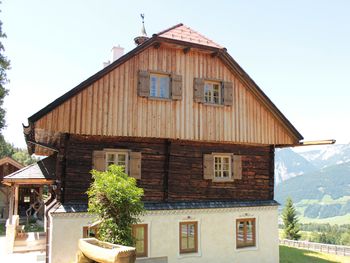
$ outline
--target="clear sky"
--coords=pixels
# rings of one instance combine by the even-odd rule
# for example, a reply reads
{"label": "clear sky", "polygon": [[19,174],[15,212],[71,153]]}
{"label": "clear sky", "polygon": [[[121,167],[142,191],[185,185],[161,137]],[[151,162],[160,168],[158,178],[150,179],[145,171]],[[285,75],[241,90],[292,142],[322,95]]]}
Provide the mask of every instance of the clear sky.
{"label": "clear sky", "polygon": [[5,53],[11,61],[11,70],[8,74],[10,82],[7,86],[11,93],[4,99],[7,112],[7,128],[4,132],[5,138],[16,146],[25,147],[21,123],[27,124],[27,118],[102,68],[102,62],[108,60],[111,47],[120,44],[127,52],[134,48],[133,38],[139,34],[141,26],[140,13],[145,13],[145,23],[148,36],[181,22],[226,47],[229,52],[271,99],[307,140],[329,139],[334,138],[340,143],[350,143],[350,1],[295,0],[291,1],[247,0],[215,1],[163,1],[69,0],[52,1],[36,0],[27,1],[19,0],[2,0],[0,17],[7,39],[3,41],[6,49]]}

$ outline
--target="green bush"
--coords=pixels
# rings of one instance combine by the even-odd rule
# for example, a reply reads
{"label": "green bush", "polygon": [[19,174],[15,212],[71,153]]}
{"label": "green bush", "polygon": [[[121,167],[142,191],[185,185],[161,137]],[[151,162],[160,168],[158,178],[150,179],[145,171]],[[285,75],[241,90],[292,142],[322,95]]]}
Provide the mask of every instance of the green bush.
{"label": "green bush", "polygon": [[123,167],[112,165],[104,172],[93,170],[92,171],[93,182],[87,192],[89,198],[88,209],[89,212],[95,214],[101,222],[98,231],[98,236],[100,240],[123,245],[129,246],[133,245],[132,229],[132,225],[137,223],[144,210],[143,204],[141,200],[143,193],[143,189],[137,187],[136,183],[136,179],[130,177],[123,172]]}

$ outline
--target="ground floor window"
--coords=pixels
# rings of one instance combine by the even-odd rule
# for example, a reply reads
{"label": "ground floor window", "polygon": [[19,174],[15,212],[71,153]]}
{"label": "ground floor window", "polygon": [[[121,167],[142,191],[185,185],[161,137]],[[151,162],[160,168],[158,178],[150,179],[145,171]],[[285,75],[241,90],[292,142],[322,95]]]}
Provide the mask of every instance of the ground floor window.
{"label": "ground floor window", "polygon": [[147,257],[148,247],[148,229],[147,224],[138,224],[132,226],[132,230],[133,236],[135,240],[136,254],[137,257]]}
{"label": "ground floor window", "polygon": [[97,226],[90,227],[88,226],[84,226],[83,229],[83,238],[90,238],[94,237],[97,238]]}
{"label": "ground floor window", "polygon": [[244,219],[237,219],[236,222],[236,247],[238,248],[253,247],[256,245],[256,223],[255,218],[246,218]]}
{"label": "ground floor window", "polygon": [[198,252],[198,223],[196,222],[181,222],[180,225],[179,229],[180,247],[180,253],[194,253]]}

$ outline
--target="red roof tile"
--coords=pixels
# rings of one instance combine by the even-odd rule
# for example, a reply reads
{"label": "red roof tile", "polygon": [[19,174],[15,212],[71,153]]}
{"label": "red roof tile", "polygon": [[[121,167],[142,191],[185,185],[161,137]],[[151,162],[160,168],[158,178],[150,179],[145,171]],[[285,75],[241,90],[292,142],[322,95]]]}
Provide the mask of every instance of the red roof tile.
{"label": "red roof tile", "polygon": [[161,37],[178,40],[202,45],[209,46],[222,49],[223,47],[216,43],[199,33],[189,27],[186,26],[181,23],[163,31],[158,33],[157,35]]}

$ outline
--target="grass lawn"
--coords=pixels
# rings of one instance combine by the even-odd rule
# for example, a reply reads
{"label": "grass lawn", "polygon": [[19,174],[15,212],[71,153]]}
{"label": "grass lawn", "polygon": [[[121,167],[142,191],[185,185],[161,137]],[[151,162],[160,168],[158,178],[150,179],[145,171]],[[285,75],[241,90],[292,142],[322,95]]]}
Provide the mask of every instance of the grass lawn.
{"label": "grass lawn", "polygon": [[280,263],[350,263],[350,257],[339,256],[312,251],[294,248],[281,245],[279,246],[280,254]]}

